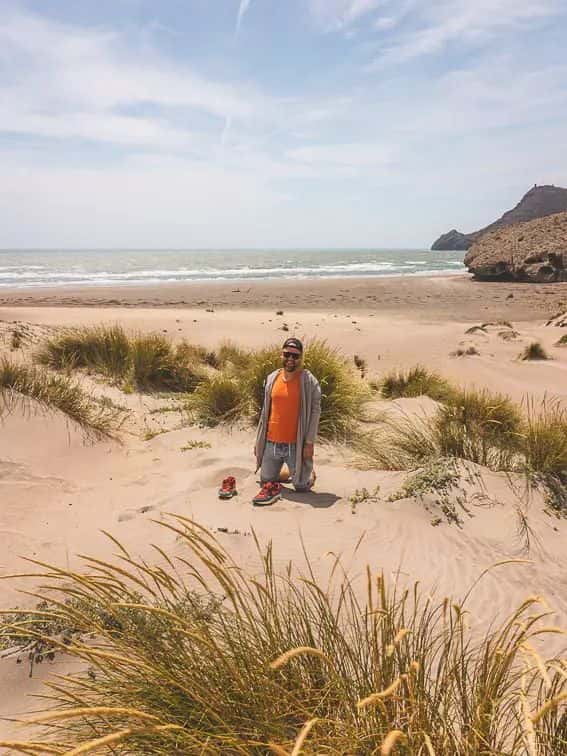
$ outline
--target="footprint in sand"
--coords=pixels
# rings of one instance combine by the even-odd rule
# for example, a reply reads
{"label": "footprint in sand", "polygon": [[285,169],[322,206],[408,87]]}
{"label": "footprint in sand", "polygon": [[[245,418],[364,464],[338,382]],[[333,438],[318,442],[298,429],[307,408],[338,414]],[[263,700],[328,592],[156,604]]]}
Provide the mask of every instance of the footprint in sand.
{"label": "footprint in sand", "polygon": [[145,505],[136,509],[129,509],[122,512],[118,515],[118,522],[125,522],[130,521],[134,519],[140,514],[144,514],[155,509],[154,505]]}

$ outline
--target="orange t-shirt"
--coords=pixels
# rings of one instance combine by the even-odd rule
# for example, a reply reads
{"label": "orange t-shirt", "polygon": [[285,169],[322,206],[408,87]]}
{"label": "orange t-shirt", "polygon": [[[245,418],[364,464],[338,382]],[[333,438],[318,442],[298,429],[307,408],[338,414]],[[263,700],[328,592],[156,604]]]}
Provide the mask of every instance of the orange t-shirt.
{"label": "orange t-shirt", "polygon": [[268,427],[267,440],[278,443],[296,443],[299,416],[301,384],[298,373],[290,381],[283,381],[283,371],[280,371],[273,385],[271,395],[271,409]]}

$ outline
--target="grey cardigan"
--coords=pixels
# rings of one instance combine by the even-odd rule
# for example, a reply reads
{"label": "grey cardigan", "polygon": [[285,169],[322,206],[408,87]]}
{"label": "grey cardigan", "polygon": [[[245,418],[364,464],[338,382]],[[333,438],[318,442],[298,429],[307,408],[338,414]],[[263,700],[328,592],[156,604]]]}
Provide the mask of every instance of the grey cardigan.
{"label": "grey cardigan", "polygon": [[[293,482],[302,481],[303,447],[305,443],[314,443],[317,436],[321,410],[321,388],[316,378],[308,370],[303,369],[300,376],[301,384],[300,409],[296,445],[296,467]],[[264,391],[264,400],[257,431],[255,449],[258,470],[261,465],[262,459],[266,443],[268,426],[271,409],[271,394],[274,383],[281,370],[279,369],[271,373],[266,379]]]}

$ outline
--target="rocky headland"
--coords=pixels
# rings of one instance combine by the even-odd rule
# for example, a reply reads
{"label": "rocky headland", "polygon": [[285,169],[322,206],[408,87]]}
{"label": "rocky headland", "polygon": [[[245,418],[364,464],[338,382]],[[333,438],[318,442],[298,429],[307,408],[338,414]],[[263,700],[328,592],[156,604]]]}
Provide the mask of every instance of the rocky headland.
{"label": "rocky headland", "polygon": [[453,229],[439,237],[430,248],[437,251],[452,250],[467,250],[482,236],[498,229],[567,211],[567,189],[550,185],[535,186],[527,192],[521,200],[513,209],[506,212],[497,220],[491,224],[477,231],[465,234]]}
{"label": "rocky headland", "polygon": [[473,245],[467,253],[464,261],[469,270],[476,278],[484,280],[512,280],[542,283],[567,281],[567,211],[527,222],[520,223],[483,234]]}

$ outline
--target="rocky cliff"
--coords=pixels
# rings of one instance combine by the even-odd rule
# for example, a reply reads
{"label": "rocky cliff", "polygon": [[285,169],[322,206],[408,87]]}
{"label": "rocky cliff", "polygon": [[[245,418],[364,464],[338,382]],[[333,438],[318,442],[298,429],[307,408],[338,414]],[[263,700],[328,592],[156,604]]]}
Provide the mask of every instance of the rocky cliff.
{"label": "rocky cliff", "polygon": [[535,186],[527,192],[518,204],[511,210],[503,214],[498,220],[486,227],[475,232],[464,234],[454,229],[438,238],[432,246],[432,250],[468,250],[478,238],[486,233],[521,222],[529,221],[550,215],[567,211],[567,189],[550,185]]}
{"label": "rocky cliff", "polygon": [[523,223],[517,223],[508,227],[502,227],[490,232],[484,233],[473,245],[465,256],[465,264],[476,278],[484,280],[512,280],[536,282],[546,282],[567,281],[567,211]]}

